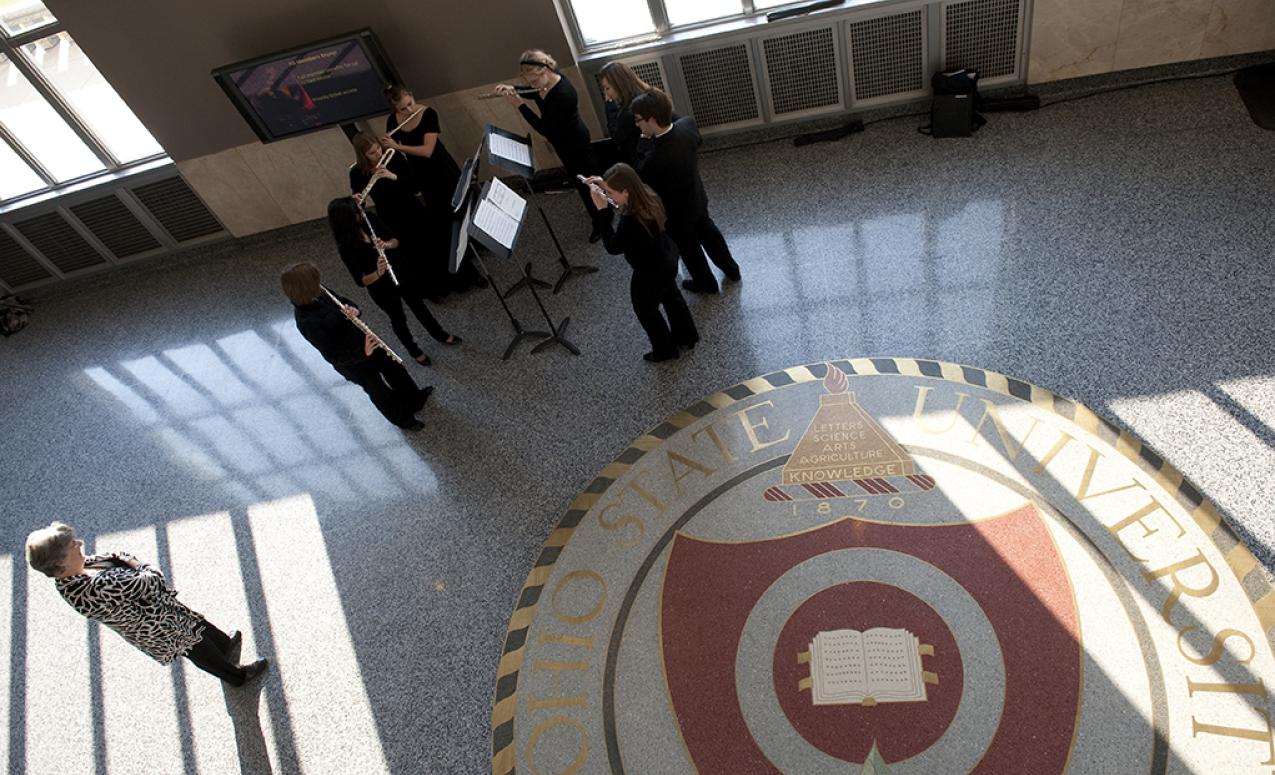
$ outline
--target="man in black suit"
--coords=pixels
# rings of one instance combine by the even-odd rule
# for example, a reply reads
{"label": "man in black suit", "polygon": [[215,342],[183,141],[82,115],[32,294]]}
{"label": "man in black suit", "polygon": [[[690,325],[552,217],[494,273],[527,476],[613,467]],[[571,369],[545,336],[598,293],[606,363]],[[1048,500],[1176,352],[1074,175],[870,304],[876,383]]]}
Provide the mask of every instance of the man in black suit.
{"label": "man in black suit", "polygon": [[631,106],[635,124],[644,136],[652,139],[652,148],[644,160],[639,160],[638,170],[643,180],[655,190],[663,202],[667,215],[667,232],[677,246],[691,278],[682,282],[684,289],[700,293],[718,293],[718,281],[708,265],[705,255],[732,281],[740,280],[740,270],[719,230],[708,213],[707,196],[698,170],[697,149],[702,141],[693,120],[688,117],[673,118],[672,105],[667,95],[657,89],[635,97]]}
{"label": "man in black suit", "polygon": [[363,388],[379,411],[393,424],[408,431],[420,431],[424,426],[414,415],[423,407],[433,388],[429,386],[419,389],[403,366],[389,357],[371,333],[365,334],[351,322],[359,311],[346,298],[337,297],[345,307],[341,307],[323,292],[318,268],[309,261],[288,266],[281,274],[281,286],[294,305],[295,322],[299,331],[342,376]]}

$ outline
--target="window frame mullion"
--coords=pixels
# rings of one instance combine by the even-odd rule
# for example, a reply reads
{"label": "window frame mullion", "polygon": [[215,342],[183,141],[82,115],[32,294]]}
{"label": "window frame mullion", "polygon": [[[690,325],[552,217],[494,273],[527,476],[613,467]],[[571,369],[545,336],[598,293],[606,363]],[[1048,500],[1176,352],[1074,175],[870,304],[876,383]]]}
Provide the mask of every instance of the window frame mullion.
{"label": "window frame mullion", "polygon": [[668,34],[671,30],[668,13],[663,0],[647,0],[649,10],[656,29],[656,33],[662,37]]}
{"label": "window frame mullion", "polygon": [[756,13],[756,9],[753,0],[741,0],[742,4],[743,13],[745,17],[750,17]]}
{"label": "window frame mullion", "polygon": [[[39,28],[38,35],[29,36],[25,33],[17,38],[7,39],[0,43],[0,49],[7,57],[12,66],[16,67],[28,80],[31,85],[48,103],[98,159],[108,171],[116,171],[124,166],[105,145],[45,78],[39,69],[26,60],[20,49],[22,45],[26,45],[63,32],[60,23]],[[19,40],[26,41],[19,44]]]}
{"label": "window frame mullion", "polygon": [[58,185],[58,181],[39,161],[7,128],[4,124],[0,122],[0,139],[45,183],[46,189]]}

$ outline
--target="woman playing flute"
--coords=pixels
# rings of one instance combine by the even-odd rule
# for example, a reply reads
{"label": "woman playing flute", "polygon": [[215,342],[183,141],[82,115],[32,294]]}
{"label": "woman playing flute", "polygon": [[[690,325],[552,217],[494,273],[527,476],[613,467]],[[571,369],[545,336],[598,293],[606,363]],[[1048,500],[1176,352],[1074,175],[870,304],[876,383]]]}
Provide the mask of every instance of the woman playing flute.
{"label": "woman playing flute", "polygon": [[[516,107],[531,127],[545,137],[571,175],[592,175],[594,164],[589,131],[579,113],[577,92],[569,80],[558,70],[556,61],[544,51],[528,50],[520,58],[520,74],[523,81],[537,90],[532,95],[520,97],[513,85],[503,84],[495,88],[512,106]],[[577,183],[577,189],[592,222],[591,243],[601,239],[608,217],[592,207],[589,188]],[[538,115],[527,103],[528,99],[540,109]]]}
{"label": "woman playing flute", "polygon": [[345,379],[360,386],[386,419],[403,430],[418,431],[425,427],[414,415],[423,408],[433,389],[431,385],[418,389],[405,367],[390,358],[373,333],[365,333],[351,322],[360,312],[350,301],[341,297],[329,298],[322,285],[319,269],[309,261],[289,265],[282,273],[280,279],[283,292],[294,305],[294,317],[298,330]]}
{"label": "woman playing flute", "polygon": [[[370,195],[376,205],[376,212],[400,242],[396,253],[402,259],[394,264],[394,270],[400,282],[413,292],[435,301],[448,294],[446,246],[440,246],[431,225],[431,214],[416,195],[420,188],[403,154],[383,149],[377,136],[370,132],[361,132],[354,137],[355,163],[349,174],[350,188],[358,205],[364,205],[362,194],[371,184]],[[388,163],[384,163],[384,156],[393,153]]]}
{"label": "woman playing flute", "polygon": [[[687,305],[677,286],[677,249],[664,231],[666,214],[659,196],[641,180],[635,170],[625,163],[611,166],[604,178],[594,177],[586,180],[595,209],[607,216],[603,232],[603,242],[609,254],[623,254],[633,271],[629,291],[633,309],[651,344],[652,350],[642,356],[646,361],[657,362],[678,358],[679,347],[692,348],[700,338]],[[609,207],[612,203],[619,208],[620,216],[613,229]]]}
{"label": "woman playing flute", "polygon": [[412,286],[395,284],[389,274],[390,266],[387,254],[395,253],[399,243],[375,214],[362,212],[351,196],[331,200],[328,207],[328,221],[342,260],[356,283],[366,288],[371,298],[388,316],[393,330],[412,358],[422,365],[430,366],[431,360],[414,339],[403,308],[404,302],[434,340],[447,345],[458,345],[462,339],[445,331],[426,306],[418,290]]}
{"label": "woman playing flute", "polygon": [[[417,103],[411,90],[400,84],[390,84],[383,92],[393,111],[386,121],[386,135],[380,138],[381,147],[403,153],[429,213],[430,251],[445,254],[450,250],[453,217],[452,198],[460,177],[460,169],[442,141],[439,114],[434,108]],[[452,290],[464,290],[474,286],[486,287],[486,281],[479,275],[472,262],[464,262],[456,275],[444,274],[436,278]]]}

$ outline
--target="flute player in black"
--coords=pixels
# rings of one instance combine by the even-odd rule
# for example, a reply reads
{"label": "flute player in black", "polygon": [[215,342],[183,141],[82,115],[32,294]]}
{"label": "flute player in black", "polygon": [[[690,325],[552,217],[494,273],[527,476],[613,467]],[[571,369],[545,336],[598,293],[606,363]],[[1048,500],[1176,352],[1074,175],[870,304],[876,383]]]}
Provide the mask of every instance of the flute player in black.
{"label": "flute player in black", "polygon": [[392,359],[379,347],[373,334],[365,334],[352,322],[358,315],[358,309],[347,299],[337,296],[345,309],[329,298],[322,288],[320,270],[309,261],[289,265],[280,275],[282,289],[294,306],[295,322],[300,333],[347,380],[360,386],[387,420],[404,430],[419,431],[425,426],[413,415],[423,408],[433,389],[431,385],[419,389],[403,366]]}
{"label": "flute player in black", "polygon": [[[592,203],[609,218],[604,226],[603,241],[608,253],[614,255],[623,253],[633,272],[630,285],[631,302],[635,313],[650,341],[652,350],[642,356],[648,361],[657,362],[678,358],[678,347],[693,348],[699,337],[688,307],[676,284],[677,271],[675,247],[664,232],[666,214],[659,196],[642,182],[631,166],[621,163],[611,166],[603,178],[590,178]],[[620,215],[618,223],[613,229],[606,196],[619,207]]]}
{"label": "flute player in black", "polygon": [[[553,58],[541,50],[527,50],[520,56],[520,74],[523,81],[535,90],[523,99],[513,85],[503,84],[496,87],[496,92],[504,95],[508,103],[516,108],[531,127],[546,138],[570,175],[590,175],[595,171],[589,131],[578,112],[578,94],[571,82],[563,76]],[[601,239],[606,214],[593,208],[587,186],[577,183],[577,189],[592,222],[591,243]],[[539,115],[526,104],[526,98],[535,103],[539,110]]]}
{"label": "flute player in black", "polygon": [[343,262],[357,284],[366,288],[371,298],[390,318],[392,328],[413,359],[423,365],[429,366],[431,361],[414,339],[403,309],[404,302],[434,340],[447,345],[458,345],[462,339],[445,331],[427,307],[419,291],[407,285],[396,285],[390,275],[391,263],[381,256],[378,247],[390,257],[400,245],[374,213],[361,214],[353,197],[342,197],[331,200],[328,207],[328,222]]}
{"label": "flute player in black", "polygon": [[724,238],[708,213],[707,195],[698,170],[697,150],[701,140],[693,120],[688,117],[673,118],[671,101],[662,91],[652,90],[635,98],[631,106],[635,124],[644,136],[652,139],[652,149],[638,167],[640,175],[661,197],[669,215],[668,232],[677,246],[691,278],[682,283],[683,288],[698,293],[718,293],[718,281],[705,260],[705,254],[732,282],[740,279],[740,268],[732,256]]}

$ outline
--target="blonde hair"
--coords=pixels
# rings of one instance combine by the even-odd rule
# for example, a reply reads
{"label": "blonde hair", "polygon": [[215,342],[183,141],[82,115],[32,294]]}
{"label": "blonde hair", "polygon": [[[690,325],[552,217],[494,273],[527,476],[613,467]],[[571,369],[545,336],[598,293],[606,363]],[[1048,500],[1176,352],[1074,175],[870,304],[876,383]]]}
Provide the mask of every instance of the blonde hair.
{"label": "blonde hair", "polygon": [[293,304],[299,306],[308,304],[316,300],[321,293],[320,274],[318,267],[310,262],[306,261],[291,264],[282,271],[280,278],[283,291]]}
{"label": "blonde hair", "polygon": [[624,208],[624,212],[638,219],[651,235],[657,235],[665,230],[666,211],[660,198],[651,187],[642,182],[637,172],[626,163],[617,163],[608,169],[604,175],[605,184],[614,190],[626,193],[628,198]]}
{"label": "blonde hair", "polygon": [[59,577],[64,571],[63,563],[76,538],[74,528],[58,521],[54,521],[48,526],[30,533],[26,542],[26,558],[32,568],[50,577]]}
{"label": "blonde hair", "polygon": [[559,65],[554,58],[542,50],[536,49],[531,49],[523,52],[520,56],[520,67],[541,67],[556,70]]}

